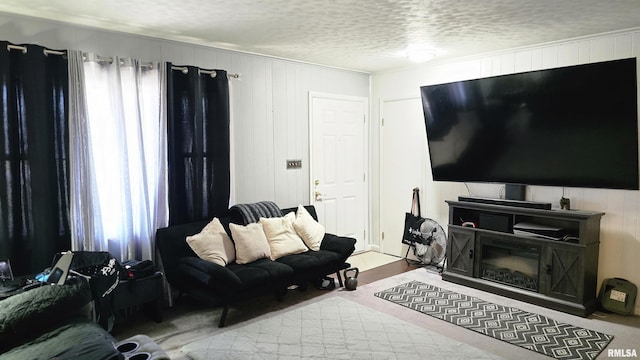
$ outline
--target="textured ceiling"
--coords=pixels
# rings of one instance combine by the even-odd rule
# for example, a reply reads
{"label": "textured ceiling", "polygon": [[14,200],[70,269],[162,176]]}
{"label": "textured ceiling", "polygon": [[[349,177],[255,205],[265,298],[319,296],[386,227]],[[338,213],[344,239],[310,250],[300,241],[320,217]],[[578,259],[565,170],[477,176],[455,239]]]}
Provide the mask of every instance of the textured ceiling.
{"label": "textured ceiling", "polygon": [[11,0],[2,0],[0,11],[44,18],[76,24],[272,56],[361,71],[372,72],[411,65],[407,50],[411,48],[435,54],[435,59],[456,57],[640,27],[640,0],[361,0],[180,0]]}

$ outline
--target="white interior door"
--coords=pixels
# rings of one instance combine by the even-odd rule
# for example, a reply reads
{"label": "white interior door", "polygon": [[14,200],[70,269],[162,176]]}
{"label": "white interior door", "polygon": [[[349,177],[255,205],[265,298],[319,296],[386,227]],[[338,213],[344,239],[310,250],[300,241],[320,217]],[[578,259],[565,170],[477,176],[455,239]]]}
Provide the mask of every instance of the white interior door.
{"label": "white interior door", "polygon": [[311,93],[310,97],[311,141],[311,200],[317,210],[319,219],[329,233],[357,238],[356,251],[363,251],[367,242],[366,230],[368,214],[366,197],[365,166],[366,162],[365,141],[365,126],[367,106],[367,99],[361,98],[344,97]]}
{"label": "white interior door", "polygon": [[383,253],[398,256],[406,255],[407,246],[401,243],[404,226],[404,217],[406,212],[410,212],[413,191],[414,187],[419,187],[422,201],[425,179],[425,169],[428,165],[425,126],[420,97],[405,99],[382,101],[381,112],[383,123],[381,134],[382,151],[381,162],[381,226],[382,235],[381,248]]}

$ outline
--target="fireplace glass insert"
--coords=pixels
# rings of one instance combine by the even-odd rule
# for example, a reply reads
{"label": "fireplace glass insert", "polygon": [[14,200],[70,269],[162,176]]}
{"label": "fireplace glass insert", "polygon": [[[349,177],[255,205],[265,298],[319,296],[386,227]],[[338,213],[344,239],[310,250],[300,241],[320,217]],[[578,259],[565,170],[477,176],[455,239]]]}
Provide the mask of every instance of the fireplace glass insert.
{"label": "fireplace glass insert", "polygon": [[480,277],[484,279],[531,291],[538,292],[539,286],[540,246],[528,244],[516,241],[512,241],[484,238],[482,244],[482,257],[480,267]]}

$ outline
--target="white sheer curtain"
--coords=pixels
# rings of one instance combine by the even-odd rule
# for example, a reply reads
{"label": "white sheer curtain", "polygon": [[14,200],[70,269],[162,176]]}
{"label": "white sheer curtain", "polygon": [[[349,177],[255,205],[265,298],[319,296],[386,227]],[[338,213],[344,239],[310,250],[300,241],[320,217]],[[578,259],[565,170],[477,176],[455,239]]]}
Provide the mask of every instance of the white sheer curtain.
{"label": "white sheer curtain", "polygon": [[134,59],[116,58],[103,59],[94,54],[80,54],[76,52],[70,59],[70,79],[80,90],[72,94],[70,137],[71,141],[72,217],[74,223],[73,250],[108,251],[119,260],[130,259],[154,259],[155,250],[154,241],[156,228],[167,226],[168,214],[166,191],[166,68],[160,63],[141,63]]}

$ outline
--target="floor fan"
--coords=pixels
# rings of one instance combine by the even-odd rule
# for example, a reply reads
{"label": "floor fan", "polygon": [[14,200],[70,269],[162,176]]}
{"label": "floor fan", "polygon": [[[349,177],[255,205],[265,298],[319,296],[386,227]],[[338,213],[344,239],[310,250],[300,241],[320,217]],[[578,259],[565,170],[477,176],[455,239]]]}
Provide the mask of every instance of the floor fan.
{"label": "floor fan", "polygon": [[442,227],[434,220],[427,218],[420,224],[421,242],[416,241],[414,244],[414,255],[419,259],[422,264],[429,265],[433,265],[437,267],[443,262],[445,258],[447,237]]}

